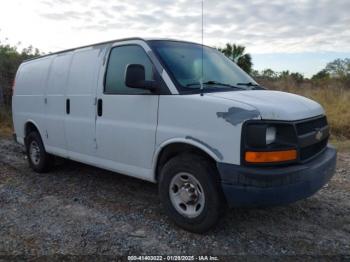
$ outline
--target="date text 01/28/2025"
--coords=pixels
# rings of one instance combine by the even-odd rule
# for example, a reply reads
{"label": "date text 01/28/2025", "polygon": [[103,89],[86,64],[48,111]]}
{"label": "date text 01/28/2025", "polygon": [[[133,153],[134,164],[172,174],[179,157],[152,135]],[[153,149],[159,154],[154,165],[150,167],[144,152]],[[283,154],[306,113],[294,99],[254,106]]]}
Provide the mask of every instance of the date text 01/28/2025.
{"label": "date text 01/28/2025", "polygon": [[128,261],[220,261],[219,257],[217,256],[209,256],[205,255],[195,256],[164,256],[160,255],[158,256],[129,256],[127,257]]}

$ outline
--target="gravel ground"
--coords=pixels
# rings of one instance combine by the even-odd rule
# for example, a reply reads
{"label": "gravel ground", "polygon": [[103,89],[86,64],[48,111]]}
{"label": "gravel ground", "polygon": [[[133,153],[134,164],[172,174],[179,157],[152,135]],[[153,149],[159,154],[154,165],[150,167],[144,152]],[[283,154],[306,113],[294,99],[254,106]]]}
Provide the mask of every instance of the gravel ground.
{"label": "gravel ground", "polygon": [[350,153],[339,153],[337,172],[334,178],[322,190],[312,197],[287,206],[261,209],[230,209],[215,229],[204,235],[193,234],[180,229],[167,219],[160,205],[156,185],[74,162],[60,160],[51,172],[46,174],[37,174],[31,171],[22,152],[22,147],[7,139],[0,139],[0,255],[20,255],[43,256],[56,254],[85,255],[93,254],[104,255],[166,254],[183,255],[261,255],[271,256],[288,255],[345,255],[350,256]]}

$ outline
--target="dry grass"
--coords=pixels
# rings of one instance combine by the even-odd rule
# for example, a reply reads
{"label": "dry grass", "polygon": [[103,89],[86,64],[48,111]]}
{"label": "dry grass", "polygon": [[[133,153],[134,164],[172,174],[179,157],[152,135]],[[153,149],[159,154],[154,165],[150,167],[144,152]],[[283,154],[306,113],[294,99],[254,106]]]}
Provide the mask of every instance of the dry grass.
{"label": "dry grass", "polygon": [[321,87],[314,87],[310,84],[304,83],[300,85],[296,85],[295,83],[288,81],[278,80],[280,81],[267,82],[262,83],[269,88],[297,94],[307,97],[316,101],[320,103],[324,108],[326,112],[331,129],[332,139],[335,139],[339,141],[350,139],[350,87],[344,88],[327,84],[328,85],[321,85]]}
{"label": "dry grass", "polygon": [[329,88],[325,87],[317,88],[308,87],[300,88],[290,87],[288,88],[284,88],[282,91],[298,94],[309,98],[314,100],[320,103],[324,108],[326,112],[328,120],[331,130],[331,138],[330,143],[334,145],[339,152],[350,152],[350,88],[346,89],[336,88]]}
{"label": "dry grass", "polygon": [[0,107],[0,137],[9,137],[11,136],[13,132],[12,119],[11,111],[9,109],[2,107]]}
{"label": "dry grass", "polygon": [[335,139],[331,139],[330,142],[332,145],[336,147],[339,152],[350,152],[350,140],[341,140],[334,138]]}
{"label": "dry grass", "polygon": [[320,103],[324,108],[326,112],[331,129],[331,134],[339,139],[350,139],[350,90],[339,89],[331,90],[324,88],[313,89],[311,88],[305,88],[307,89],[291,90],[291,92],[299,94],[312,99]]}

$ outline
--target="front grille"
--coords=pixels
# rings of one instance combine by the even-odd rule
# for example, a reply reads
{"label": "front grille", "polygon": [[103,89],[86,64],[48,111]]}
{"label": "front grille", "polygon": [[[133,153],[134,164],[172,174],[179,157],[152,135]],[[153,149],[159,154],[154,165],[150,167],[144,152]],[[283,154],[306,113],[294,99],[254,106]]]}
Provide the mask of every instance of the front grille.
{"label": "front grille", "polygon": [[300,160],[303,161],[304,161],[311,158],[319,153],[327,146],[328,140],[327,138],[317,143],[300,149]]}
{"label": "front grille", "polygon": [[326,116],[323,116],[321,117],[307,121],[298,123],[296,124],[297,134],[298,136],[306,134],[312,132],[316,129],[318,129],[327,126],[327,120]]}
{"label": "front grille", "polygon": [[[299,153],[299,157],[300,161],[304,162],[313,157],[322,151],[327,146],[329,135],[328,126],[326,116],[323,116],[318,118],[310,120],[299,122],[295,124],[298,138],[299,140],[299,146],[300,150]],[[323,134],[319,140],[316,139],[316,135],[319,130],[323,130]],[[303,143],[300,142],[303,141]]]}

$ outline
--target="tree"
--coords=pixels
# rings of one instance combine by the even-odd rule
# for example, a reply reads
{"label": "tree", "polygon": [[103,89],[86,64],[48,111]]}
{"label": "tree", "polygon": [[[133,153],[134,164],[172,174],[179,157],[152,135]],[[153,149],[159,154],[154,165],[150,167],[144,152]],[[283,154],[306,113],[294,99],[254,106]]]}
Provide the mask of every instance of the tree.
{"label": "tree", "polygon": [[250,74],[253,78],[257,78],[261,77],[260,72],[258,70],[252,69],[251,73]]}
{"label": "tree", "polygon": [[271,69],[266,69],[262,71],[261,72],[261,77],[268,80],[275,80],[277,77],[277,73]]}
{"label": "tree", "polygon": [[324,69],[320,71],[319,72],[312,76],[311,80],[315,81],[322,80],[328,80],[330,78],[330,74],[328,73],[326,69]]}
{"label": "tree", "polygon": [[286,79],[290,77],[290,73],[289,70],[285,70],[287,71],[283,71],[278,74],[280,76],[277,76],[281,79]]}
{"label": "tree", "polygon": [[344,80],[350,79],[350,58],[340,59],[339,58],[331,62],[326,65],[325,71],[330,74],[331,77],[338,78]]}
{"label": "tree", "polygon": [[290,74],[290,78],[294,81],[299,84],[303,82],[304,78],[305,77],[301,74],[297,72],[294,72]]}
{"label": "tree", "polygon": [[225,48],[219,48],[217,49],[234,62],[241,68],[246,72],[249,74],[251,73],[253,64],[252,62],[251,55],[246,53],[245,52],[245,47],[240,45],[233,44],[227,43]]}

